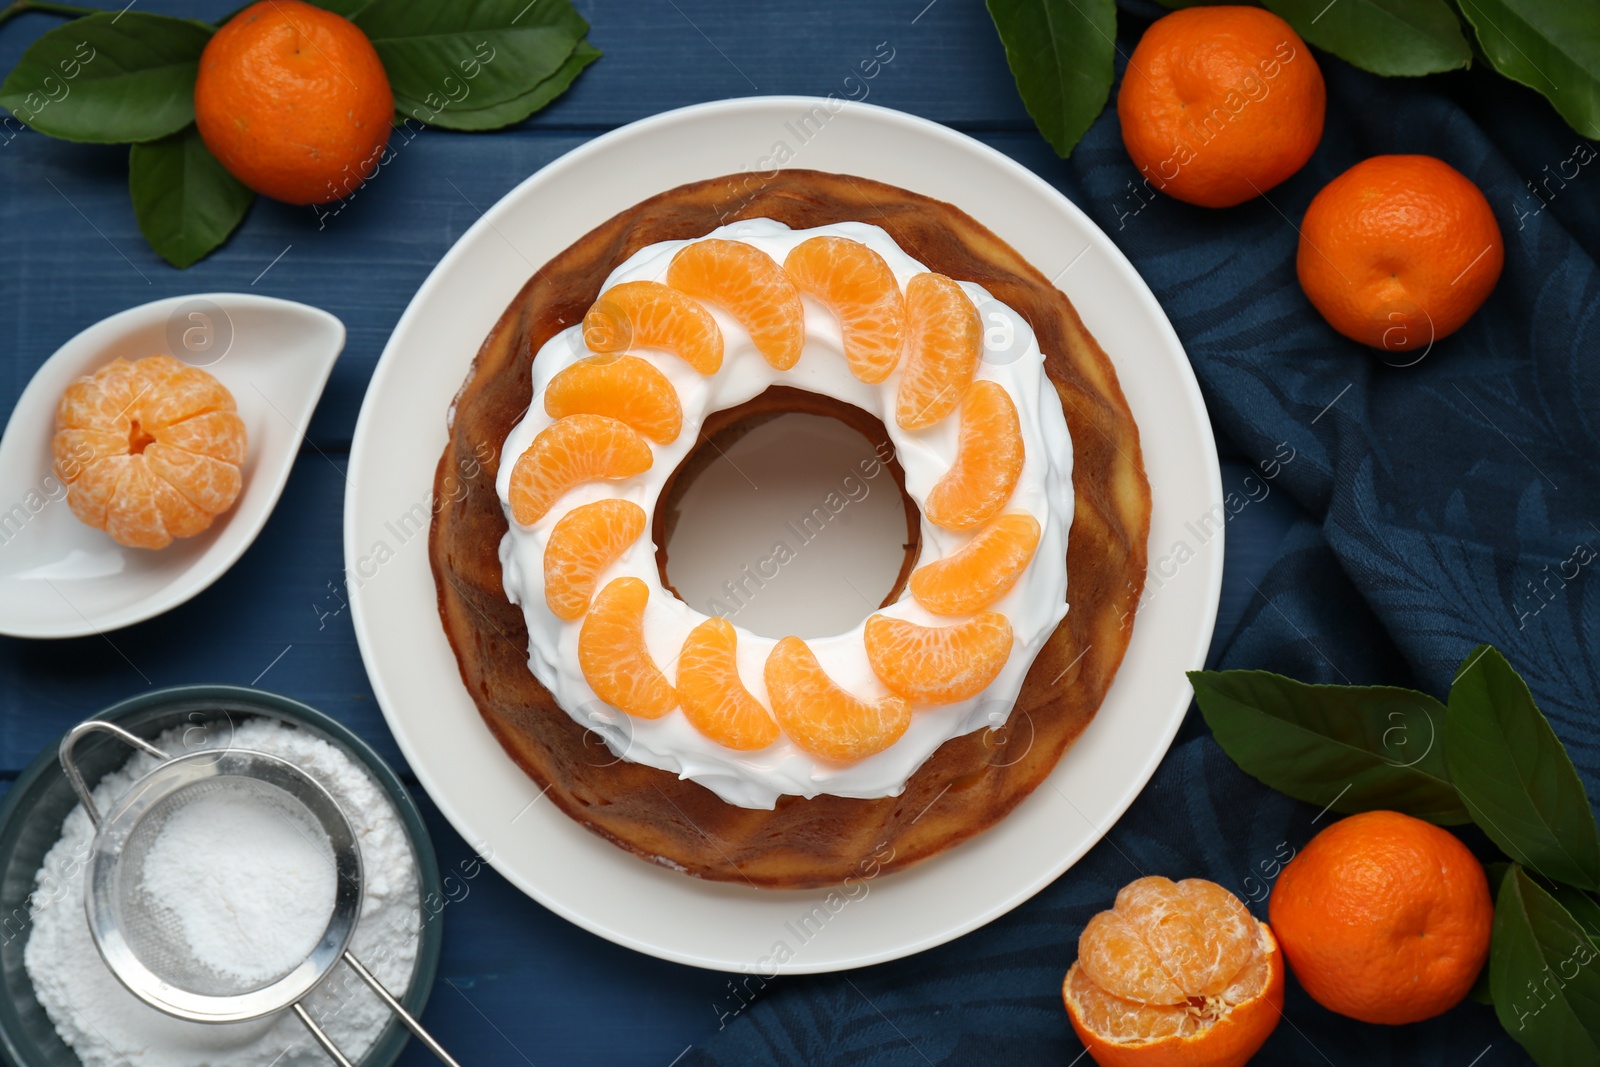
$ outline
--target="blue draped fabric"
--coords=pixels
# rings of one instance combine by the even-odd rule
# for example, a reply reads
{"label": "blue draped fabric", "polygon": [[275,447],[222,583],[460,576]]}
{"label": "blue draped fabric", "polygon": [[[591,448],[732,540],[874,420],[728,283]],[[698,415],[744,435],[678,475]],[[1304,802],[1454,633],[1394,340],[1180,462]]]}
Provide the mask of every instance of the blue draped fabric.
{"label": "blue draped fabric", "polygon": [[[1151,286],[1186,346],[1223,445],[1269,465],[1284,441],[1296,452],[1274,480],[1303,511],[1239,625],[1217,642],[1214,667],[1271,669],[1309,682],[1408,684],[1442,696],[1463,656],[1480,641],[1494,644],[1521,671],[1595,796],[1600,798],[1600,525],[1600,156],[1537,96],[1484,69],[1422,79],[1379,79],[1317,52],[1328,86],[1327,126],[1319,149],[1304,170],[1265,197],[1225,211],[1197,208],[1141,190],[1110,107],[1059,171],[1042,170],[1110,233]],[[1266,917],[1264,869],[1334,819],[1264,788],[1231,764],[1194,710],[1147,790],[1093,851],[1029,903],[963,939],[912,958],[847,974],[775,980],[683,1064],[780,1065],[1073,1064],[1081,1049],[1062,1011],[1058,988],[1085,922],[1136,876],[1207,877],[1236,891]],[[1296,224],[1318,189],[1360,159],[1383,153],[1425,153],[1447,160],[1485,191],[1506,240],[1505,272],[1481,312],[1411,366],[1397,367],[1335,333],[1309,304],[1295,280]],[[1529,1062],[1486,1007],[1469,1001],[1437,1020],[1396,1029],[1360,1024],[1320,1008],[1291,980],[1285,1017],[1256,1064],[1499,1066]],[[1120,13],[1118,72],[1157,7],[1128,4]],[[1466,838],[1487,858],[1493,851],[1471,830]]]}

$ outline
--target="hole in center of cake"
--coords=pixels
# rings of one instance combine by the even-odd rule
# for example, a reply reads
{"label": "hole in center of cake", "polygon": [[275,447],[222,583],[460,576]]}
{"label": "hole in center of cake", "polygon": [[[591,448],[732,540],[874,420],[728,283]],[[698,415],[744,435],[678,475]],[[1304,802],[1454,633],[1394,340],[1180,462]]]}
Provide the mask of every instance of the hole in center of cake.
{"label": "hole in center of cake", "polygon": [[816,638],[847,632],[873,611],[899,597],[919,547],[919,514],[904,492],[903,476],[882,423],[865,411],[829,397],[777,385],[747,404],[715,413],[706,422],[697,445],[665,485],[656,515],[655,543],[663,582],[690,606],[762,636]]}

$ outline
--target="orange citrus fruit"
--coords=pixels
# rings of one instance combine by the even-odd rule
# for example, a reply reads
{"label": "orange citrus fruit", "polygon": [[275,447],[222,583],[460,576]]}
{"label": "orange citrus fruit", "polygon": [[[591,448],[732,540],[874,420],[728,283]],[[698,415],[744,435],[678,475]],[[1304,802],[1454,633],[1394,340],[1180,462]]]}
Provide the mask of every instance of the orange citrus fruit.
{"label": "orange citrus fruit", "polygon": [[653,365],[637,356],[587,356],[564,368],[554,376],[545,391],[545,411],[557,419],[574,414],[597,414],[617,419],[654,441],[665,444],[675,440],[681,428],[682,410],[676,391],[664,374]]}
{"label": "orange citrus fruit", "polygon": [[702,733],[728,748],[739,750],[762,749],[777,739],[780,729],[772,716],[745,687],[739,677],[736,660],[736,630],[725,618],[711,618],[694,627],[683,644],[678,663],[677,691],[686,717]]}
{"label": "orange citrus fruit", "polygon": [[896,399],[896,421],[901,428],[909,430],[922,429],[937,423],[957,407],[964,392],[974,379],[982,356],[982,326],[978,311],[959,284],[942,274],[925,273],[914,276],[906,285],[906,364]]}
{"label": "orange citrus fruit", "polygon": [[1326,185],[1309,204],[1302,225],[1296,263],[1302,289],[1330,325],[1348,338],[1376,348],[1424,354],[1430,343],[1459,329],[1488,297],[1500,275],[1504,260],[1502,235],[1487,199],[1474,183],[1443,161],[1425,155],[1384,155],[1363,160]]}
{"label": "orange citrus fruit", "polygon": [[695,300],[662,283],[647,281],[624,282],[603,292],[584,317],[583,334],[586,345],[596,353],[618,353],[640,348],[659,348],[673,353],[704,375],[716,374],[723,360],[723,336],[713,316]]}
{"label": "orange citrus fruit", "polygon": [[393,95],[382,63],[370,40],[348,19],[300,0],[263,0],[242,10],[213,35],[203,51],[194,90],[194,111],[199,132],[208,149],[231,174],[258,193],[293,204],[320,204],[351,195],[376,168],[388,138],[394,110]]}
{"label": "orange citrus fruit", "polygon": [[596,414],[575,414],[560,418],[538,434],[514,464],[508,495],[514,519],[524,525],[531,525],[545,515],[557,499],[577,484],[599,479],[622,480],[650,469],[654,459],[645,439],[620,420]]}
{"label": "orange citrus fruit", "polygon": [[1243,1067],[1278,1025],[1284,1001],[1284,967],[1272,930],[1253,918],[1240,900],[1221,886],[1199,878],[1175,883],[1160,876],[1138,878],[1119,892],[1112,909],[1096,914],[1079,938],[1079,957],[1066,974],[1062,994],[1074,1029],[1099,1067]]}
{"label": "orange citrus fruit", "polygon": [[648,652],[643,635],[643,618],[648,598],[648,587],[638,578],[626,577],[614,579],[597,594],[579,630],[578,661],[585,680],[601,700],[628,714],[647,719],[659,718],[678,706],[677,694]]}
{"label": "orange citrus fruit", "polygon": [[215,517],[231,507],[242,489],[241,467],[246,456],[246,432],[230,392],[208,372],[159,354],[132,362],[120,358],[69,385],[58,404],[52,450],[56,472],[66,484],[69,507],[82,522],[107,532],[115,541],[130,547],[157,549],[208,529]]}
{"label": "orange citrus fruit", "polygon": [[943,478],[929,492],[924,503],[924,514],[932,524],[951,530],[967,530],[978,526],[997,513],[1012,496],[1024,464],[1024,446],[1017,409],[1004,387],[991,380],[974,381],[961,400],[960,427],[956,458]]}
{"label": "orange citrus fruit", "polygon": [[644,531],[647,519],[643,509],[631,501],[608,498],[574,508],[560,519],[552,529],[543,558],[546,606],[560,619],[571,620],[581,617],[589,608],[599,574],[635,542]]}
{"label": "orange citrus fruit", "polygon": [[774,369],[787,370],[799,360],[804,342],[804,314],[798,290],[780,266],[765,253],[743,242],[708,238],[682,247],[674,256],[668,267],[667,284],[683,293],[720,307],[745,327],[757,349]]}
{"label": "orange citrus fruit", "polygon": [[890,690],[912,701],[933,704],[955,703],[978,694],[994,680],[1009,658],[1013,643],[1013,630],[1005,615],[984,611],[959,624],[941,627],[928,627],[882,615],[872,615],[865,625],[865,647],[872,669]]}
{"label": "orange citrus fruit", "polygon": [[773,712],[780,726],[798,747],[821,758],[839,762],[853,761],[886,749],[903,735],[912,717],[908,702],[893,694],[874,701],[864,701],[845,691],[829,678],[803,640],[792,636],[781,639],[769,655],[763,671]]}
{"label": "orange citrus fruit", "polygon": [[916,600],[931,612],[942,615],[960,615],[985,608],[1010,590],[1032,560],[1042,532],[1038,521],[1027,512],[1012,512],[1000,516],[980,531],[961,549],[944,558],[917,568],[910,577],[909,587]]}
{"label": "orange citrus fruit", "polygon": [[799,290],[825,305],[840,322],[847,365],[858,380],[871,384],[881,382],[891,374],[900,358],[905,322],[904,298],[893,273],[882,257],[865,244],[841,237],[819,236],[802,241],[785,259],[784,268]]}
{"label": "orange citrus fruit", "polygon": [[1131,55],[1118,95],[1117,108],[1124,144],[1135,165],[1150,185],[1182,201],[1208,207],[1226,207],[1246,201],[1276,186],[1299,170],[1318,146],[1324,127],[1326,92],[1320,69],[1304,42],[1283,18],[1255,6],[1190,7],[1161,17],[1147,29]]}
{"label": "orange citrus fruit", "polygon": [[1344,818],[1321,832],[1284,867],[1271,893],[1269,915],[1295,976],[1314,999],[1335,1012],[1370,1023],[1403,1024],[1434,1017],[1452,1008],[1469,993],[1487,957],[1494,908],[1482,865],[1459,839],[1440,827],[1395,811],[1371,811]]}

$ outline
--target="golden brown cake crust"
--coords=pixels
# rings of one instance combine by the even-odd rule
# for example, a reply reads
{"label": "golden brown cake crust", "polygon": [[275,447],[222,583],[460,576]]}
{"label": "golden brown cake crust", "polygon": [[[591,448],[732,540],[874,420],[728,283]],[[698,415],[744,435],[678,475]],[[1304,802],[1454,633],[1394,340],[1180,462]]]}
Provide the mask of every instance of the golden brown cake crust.
{"label": "golden brown cake crust", "polygon": [[[784,170],[771,177],[743,173],[686,185],[651,198],[601,224],[539,270],[511,303],[479,352],[454,407],[449,442],[437,469],[430,551],[443,623],[467,686],[486,723],[508,753],[566,814],[625,850],[700,877],[775,888],[827,885],[903,867],[957,844],[997,822],[1042,781],[1098,710],[1126,649],[1145,573],[1150,499],[1135,425],[1109,361],[1063,294],[997,236],[949,204],[870,180],[816,171]],[[909,254],[939,273],[980,284],[1033,326],[1072,434],[1076,509],[1068,539],[1069,613],[1033,662],[1007,727],[950,739],[913,775],[901,796],[873,800],[783,797],[773,811],[742,809],[671,773],[614,758],[595,735],[568,716],[527,668],[528,637],[522,614],[504,595],[497,547],[508,527],[494,488],[501,444],[531,403],[531,359],[552,335],[580,321],[612,269],[641,247],[664,240],[695,238],[731,221],[766,217],[800,228],[858,220],[883,227]]]}

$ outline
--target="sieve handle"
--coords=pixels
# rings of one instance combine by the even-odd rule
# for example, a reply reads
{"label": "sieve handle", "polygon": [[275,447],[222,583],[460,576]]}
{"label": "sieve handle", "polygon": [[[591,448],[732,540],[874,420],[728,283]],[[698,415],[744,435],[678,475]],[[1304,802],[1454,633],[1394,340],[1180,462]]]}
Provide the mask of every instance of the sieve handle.
{"label": "sieve handle", "polygon": [[309,1014],[300,1003],[296,1002],[292,1005],[292,1009],[311,1033],[314,1039],[329,1055],[339,1067],[353,1067],[353,1065]]}
{"label": "sieve handle", "polygon": [[58,751],[59,761],[68,780],[93,824],[98,828],[100,816],[89,789],[74,759],[74,749],[78,741],[88,733],[97,732],[108,733],[130,745],[164,761],[170,758],[165,752],[134,734],[110,722],[91,719],[80,723],[67,732],[60,743]]}
{"label": "sieve handle", "polygon": [[461,1067],[457,1062],[400,1003],[387,989],[350,951],[346,950],[342,955],[343,960],[369,987],[419,1040],[447,1067]]}

